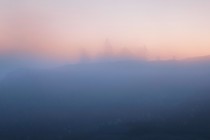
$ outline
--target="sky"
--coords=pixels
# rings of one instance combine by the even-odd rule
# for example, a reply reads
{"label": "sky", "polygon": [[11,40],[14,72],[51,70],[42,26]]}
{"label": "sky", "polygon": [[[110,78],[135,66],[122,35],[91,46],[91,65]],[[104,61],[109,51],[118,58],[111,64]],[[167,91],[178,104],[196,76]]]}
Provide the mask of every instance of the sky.
{"label": "sky", "polygon": [[175,58],[179,59],[206,55],[210,54],[210,0],[17,0],[0,0],[0,52],[14,51],[21,52],[32,52],[51,57],[57,57],[67,59],[76,59],[81,52],[86,53],[92,58],[98,57],[103,51],[104,43],[108,40],[113,47],[112,50],[115,55],[120,55],[123,50],[126,50],[136,57],[142,56],[142,50],[147,50],[147,59],[170,59]]}

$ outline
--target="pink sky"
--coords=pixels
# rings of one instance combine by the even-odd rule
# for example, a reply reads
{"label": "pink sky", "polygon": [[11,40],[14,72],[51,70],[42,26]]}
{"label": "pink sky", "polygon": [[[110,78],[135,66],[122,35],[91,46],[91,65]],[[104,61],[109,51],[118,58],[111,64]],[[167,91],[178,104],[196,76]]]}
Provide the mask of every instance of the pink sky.
{"label": "pink sky", "polygon": [[0,35],[1,51],[11,48],[17,51],[28,51],[37,52],[48,56],[57,56],[69,59],[76,58],[78,54],[78,50],[85,49],[87,53],[94,57],[100,54],[103,49],[104,42],[108,38],[114,47],[115,54],[118,54],[125,47],[136,56],[140,54],[141,49],[146,46],[148,51],[147,54],[149,59],[157,59],[155,58],[169,59],[174,57],[181,58],[208,55],[210,54],[210,0],[22,0],[18,1],[10,0],[0,0]]}

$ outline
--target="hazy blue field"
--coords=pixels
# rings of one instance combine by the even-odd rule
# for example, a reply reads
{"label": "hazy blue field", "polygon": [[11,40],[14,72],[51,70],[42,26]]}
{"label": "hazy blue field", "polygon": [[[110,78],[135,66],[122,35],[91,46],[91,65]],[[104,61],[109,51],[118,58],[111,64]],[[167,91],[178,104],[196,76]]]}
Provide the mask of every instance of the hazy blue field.
{"label": "hazy blue field", "polygon": [[19,68],[7,73],[0,82],[0,139],[3,140],[113,140],[196,140],[210,140],[210,61],[159,61],[149,62],[131,61],[127,61],[86,63],[66,65],[51,69],[39,69]]}

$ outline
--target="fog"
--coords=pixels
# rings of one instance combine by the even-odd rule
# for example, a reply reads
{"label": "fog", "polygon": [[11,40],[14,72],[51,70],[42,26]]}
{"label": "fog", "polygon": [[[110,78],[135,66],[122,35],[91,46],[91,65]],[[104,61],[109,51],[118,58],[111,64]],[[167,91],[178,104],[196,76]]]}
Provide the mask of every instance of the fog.
{"label": "fog", "polygon": [[48,69],[39,69],[22,67],[9,72],[2,79],[0,83],[0,139],[5,140],[98,140],[158,140],[206,140],[210,139],[210,102],[209,104],[210,96],[210,61],[206,60],[193,61],[183,60],[178,61],[174,60],[168,61],[153,61],[119,60],[117,61],[102,61],[87,63],[70,64]]}

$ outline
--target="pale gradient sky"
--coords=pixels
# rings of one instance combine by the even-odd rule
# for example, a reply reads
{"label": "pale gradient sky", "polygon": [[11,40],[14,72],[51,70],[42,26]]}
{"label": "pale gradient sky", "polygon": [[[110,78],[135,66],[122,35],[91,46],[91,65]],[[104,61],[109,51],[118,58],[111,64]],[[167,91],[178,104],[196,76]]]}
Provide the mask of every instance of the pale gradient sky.
{"label": "pale gradient sky", "polygon": [[210,0],[0,0],[0,36],[1,48],[7,49],[11,46],[17,50],[29,50],[38,51],[47,55],[57,55],[65,57],[76,57],[76,52],[84,47],[88,53],[95,55],[99,53],[106,38],[109,38],[115,48],[116,52],[121,48],[126,47],[137,56],[144,45],[147,47],[149,58],[161,58],[166,59],[174,57],[180,58],[206,55],[210,55]]}

